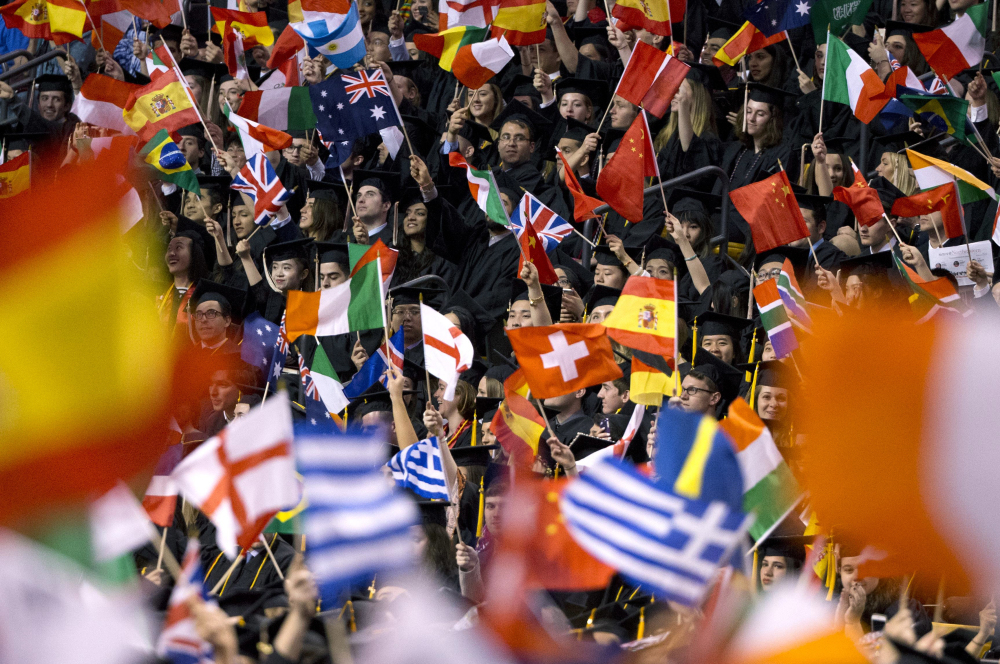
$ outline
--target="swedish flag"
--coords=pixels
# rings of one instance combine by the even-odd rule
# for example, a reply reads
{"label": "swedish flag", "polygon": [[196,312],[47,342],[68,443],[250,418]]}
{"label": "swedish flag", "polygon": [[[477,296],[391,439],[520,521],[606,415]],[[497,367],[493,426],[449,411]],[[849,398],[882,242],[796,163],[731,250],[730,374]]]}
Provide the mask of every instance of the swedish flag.
{"label": "swedish flag", "polygon": [[171,138],[167,130],[160,130],[153,137],[142,149],[139,153],[147,164],[155,169],[157,178],[177,185],[196,194],[200,193],[198,180],[185,156]]}

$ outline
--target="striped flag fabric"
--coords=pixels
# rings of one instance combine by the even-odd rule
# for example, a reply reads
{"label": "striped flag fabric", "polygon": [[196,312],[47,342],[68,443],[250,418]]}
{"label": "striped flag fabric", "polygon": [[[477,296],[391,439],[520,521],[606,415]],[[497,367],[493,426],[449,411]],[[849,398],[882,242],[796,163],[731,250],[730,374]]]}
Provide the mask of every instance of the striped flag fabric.
{"label": "striped flag fabric", "polygon": [[213,33],[223,36],[228,32],[234,32],[239,34],[247,48],[258,45],[265,46],[271,46],[274,42],[274,36],[268,24],[266,13],[262,11],[256,12],[245,12],[215,7],[211,7],[211,12],[214,22],[211,29]]}
{"label": "striped flag fabric", "polygon": [[736,67],[741,59],[747,54],[782,41],[786,39],[784,31],[768,38],[747,20],[741,27],[717,52],[713,57],[713,63],[717,66],[725,64]]}
{"label": "striped flag fabric", "polygon": [[90,27],[83,5],[75,0],[18,0],[3,7],[0,11],[7,28],[19,30],[27,37],[54,41],[59,46],[81,38],[84,30]]}
{"label": "striped flag fabric", "polygon": [[332,336],[357,331],[384,328],[386,323],[382,304],[384,300],[379,277],[380,259],[376,260],[341,283],[331,288],[313,292],[289,291],[286,308],[286,336],[291,343],[304,334],[315,336]]}
{"label": "striped flag fabric", "polygon": [[147,75],[151,81],[155,81],[162,75],[170,71],[173,59],[166,45],[151,50],[145,59],[147,70]]}
{"label": "striped flag fabric", "polygon": [[307,44],[311,55],[320,54],[327,58],[335,67],[348,71],[365,56],[366,49],[364,36],[360,22],[357,3],[352,3],[346,14],[327,13],[321,18],[312,19],[308,17],[302,22],[289,24]]}
{"label": "striped flag fabric", "polygon": [[[335,370],[332,365],[322,345],[317,343],[316,348],[310,368],[299,367],[306,370],[304,374],[312,384],[312,388],[325,406],[327,411],[336,412],[344,410],[350,402],[344,394],[344,389]],[[311,391],[307,385],[307,394]]]}
{"label": "striped flag fabric", "polygon": [[[311,371],[305,364],[303,356],[299,353],[298,361],[300,384],[300,392],[299,396],[305,411],[305,419],[302,426],[307,430],[316,433],[332,433],[334,424],[330,412],[321,396],[316,382]],[[322,346],[317,343],[317,353],[321,352]],[[343,410],[347,402],[345,398],[344,403],[338,410]]]}
{"label": "striped flag fabric", "polygon": [[246,52],[242,36],[236,31],[229,28],[223,37],[223,42],[224,62],[226,65],[230,76],[238,80],[246,80],[250,78],[247,68]]}
{"label": "striped flag fabric", "polygon": [[188,607],[188,601],[195,597],[207,598],[202,582],[203,576],[200,562],[198,538],[190,538],[183,558],[181,578],[177,579],[169,600],[165,622],[156,643],[156,654],[163,659],[173,662],[183,662],[187,664],[211,664],[214,660],[212,646],[198,635],[194,619]]}
{"label": "striped flag fabric", "polygon": [[492,420],[491,430],[507,454],[520,465],[530,465],[537,453],[539,441],[545,434],[546,425],[543,418],[527,398],[528,389],[523,370],[518,369],[504,381],[504,398]]}
{"label": "striped flag fabric", "polygon": [[725,563],[753,521],[753,517],[731,509],[721,502],[689,499],[661,490],[629,463],[607,456],[569,484],[561,497],[560,507],[571,535],[581,547],[601,562],[615,568],[631,582],[654,588],[666,598],[688,606],[697,606],[702,599],[720,564]]}
{"label": "striped flag fabric", "polygon": [[779,292],[776,280],[771,279],[764,282],[754,288],[753,294],[760,311],[761,323],[767,333],[776,357],[780,359],[787,356],[798,347],[797,338]]}
{"label": "striped flag fabric", "polygon": [[630,380],[630,400],[643,405],[659,407],[662,403],[663,397],[672,395],[675,382],[672,370],[666,357],[659,355],[632,349],[632,358]]}
{"label": "striped flag fabric", "polygon": [[288,5],[288,16],[290,22],[299,22],[324,18],[328,14],[346,14],[351,4],[346,0],[292,0]]}
{"label": "striped flag fabric", "polygon": [[459,50],[465,46],[483,42],[489,31],[486,27],[479,28],[466,25],[460,25],[440,32],[436,34],[415,34],[413,38],[414,44],[418,50],[425,52],[438,59],[439,67],[446,71],[452,71],[452,65]]}
{"label": "striped flag fabric", "polygon": [[566,221],[528,192],[526,192],[510,217],[511,226],[520,238],[526,219],[530,223],[538,236],[542,241],[546,252],[548,253],[554,250],[562,240],[572,232],[572,226]]}
{"label": "striped flag fabric", "polygon": [[245,118],[234,112],[227,100],[224,114],[233,126],[238,129],[240,137],[245,153],[248,157],[272,151],[281,150],[288,147],[292,144],[292,137],[284,132]]}
{"label": "striped flag fabric", "polygon": [[627,280],[615,307],[603,322],[609,336],[622,345],[661,356],[672,356],[674,352],[676,325],[676,296],[673,282],[650,277],[632,276]]}
{"label": "striped flag fabric", "polygon": [[997,199],[997,194],[993,188],[967,171],[948,162],[919,153],[907,148],[906,153],[920,189],[925,190],[956,181],[961,202],[965,204],[986,198]]}
{"label": "striped flag fabric", "polygon": [[308,88],[300,86],[266,90],[250,91],[245,93],[238,112],[239,117],[282,131],[315,129],[316,121]]}
{"label": "striped flag fabric", "polygon": [[776,281],[777,290],[788,313],[791,323],[809,332],[812,325],[812,320],[808,312],[806,300],[798,283],[791,261],[787,257],[782,266],[781,272]]}
{"label": "striped flag fabric", "polygon": [[96,562],[104,562],[127,556],[128,562],[132,563],[131,552],[150,542],[155,532],[150,523],[149,516],[130,489],[120,480],[114,487],[88,505],[87,509],[90,525],[90,536],[91,552]]}
{"label": "striped flag fabric", "polygon": [[397,453],[386,463],[398,487],[412,491],[425,498],[433,500],[449,500],[449,495],[442,460],[439,440],[435,435],[408,446]]}
{"label": "striped flag fabric", "polygon": [[643,42],[638,41],[614,93],[636,105],[642,105],[648,111],[660,118],[668,111],[671,101],[690,69],[687,64]]}
{"label": "striped flag fabric", "polygon": [[292,195],[285,189],[267,158],[262,154],[254,154],[246,163],[240,171],[233,179],[231,185],[232,189],[246,193],[254,202],[255,224],[259,226],[268,224]]}
{"label": "striped flag fabric", "polygon": [[295,442],[297,464],[310,502],[303,513],[306,563],[315,576],[325,603],[334,601],[340,591],[352,583],[371,580],[373,575],[408,569],[415,561],[409,528],[419,523],[418,512],[412,500],[386,481],[380,469],[384,459],[385,442],[374,438],[351,435],[322,436],[298,435]]}
{"label": "striped flag fabric", "polygon": [[453,167],[462,167],[466,169],[470,191],[474,199],[490,221],[506,226],[510,226],[510,221],[500,198],[499,191],[491,171],[473,169],[459,152],[451,152],[449,156],[449,164]]}
{"label": "striped flag fabric", "polygon": [[827,33],[827,61],[822,90],[822,99],[846,105],[850,107],[857,118],[866,124],[871,122],[888,101],[885,95],[885,85],[877,74],[860,54],[850,48],[841,39]]}
{"label": "striped flag fabric", "polygon": [[500,37],[462,46],[456,53],[452,63],[452,73],[462,84],[472,89],[476,89],[483,86],[492,78],[500,73],[503,69],[513,58],[514,54],[505,37],[501,35]]}
{"label": "striped flag fabric", "polygon": [[438,4],[439,18],[439,30],[443,32],[448,29],[459,26],[467,26],[485,28],[493,21],[497,8],[491,3],[485,3],[480,0],[440,0]]}
{"label": "striped flag fabric", "polygon": [[135,131],[124,121],[123,112],[131,93],[142,86],[128,83],[99,73],[92,73],[86,77],[79,92],[74,98],[71,112],[83,122],[101,127],[110,128],[125,134],[134,135]]}
{"label": "striped flag fabric", "polygon": [[624,0],[615,3],[611,11],[613,17],[620,20],[624,25],[619,26],[622,30],[642,28],[654,34],[666,36],[671,35],[671,15],[675,14],[678,21],[685,12],[681,9],[685,4],[676,0],[660,0],[656,2],[647,2],[643,0]]}
{"label": "striped flag fabric", "polygon": [[31,183],[30,173],[31,169],[31,152],[27,151],[17,157],[8,160],[0,166],[0,199],[10,198],[30,189]]}
{"label": "striped flag fabric", "polygon": [[175,131],[182,127],[200,122],[200,115],[186,85],[175,69],[163,74],[150,84],[132,90],[123,110],[123,117],[127,125],[143,140],[148,140],[160,130]]}
{"label": "striped flag fabric", "polygon": [[748,531],[757,542],[777,525],[798,501],[802,491],[794,475],[778,449],[768,428],[743,398],[737,398],[729,407],[727,417],[720,422],[720,427],[733,442],[744,480],[743,511],[755,514],[755,521]]}
{"label": "striped flag fabric", "polygon": [[152,477],[145,493],[142,504],[152,522],[162,527],[167,527],[173,524],[178,494],[178,487],[171,477],[173,469],[180,463],[183,453],[183,446],[180,442],[169,446],[161,456],[157,463]]}
{"label": "striped flag fabric", "polygon": [[949,280],[943,277],[927,281],[920,277],[910,266],[905,263],[893,251],[893,257],[898,269],[903,275],[912,292],[909,299],[912,309],[917,316],[917,323],[921,324],[928,321],[941,311],[947,311],[959,314],[963,317],[969,317],[975,311],[964,303]]}
{"label": "striped flag fabric", "polygon": [[545,2],[540,0],[499,0],[496,4],[496,14],[492,24],[492,34],[496,37],[503,35],[510,44],[518,46],[537,44],[544,42],[547,25],[545,19]]}
{"label": "striped flag fabric", "polygon": [[399,251],[388,247],[380,239],[369,245],[360,245],[352,243],[347,244],[351,268],[350,277],[353,277],[368,266],[378,260],[383,290],[387,289],[392,279],[398,259]]}
{"label": "striped flag fabric", "polygon": [[988,7],[984,4],[971,6],[951,23],[941,28],[923,33],[913,33],[913,39],[930,67],[937,75],[951,79],[963,70],[977,66],[983,57],[986,44],[985,36],[988,28]]}

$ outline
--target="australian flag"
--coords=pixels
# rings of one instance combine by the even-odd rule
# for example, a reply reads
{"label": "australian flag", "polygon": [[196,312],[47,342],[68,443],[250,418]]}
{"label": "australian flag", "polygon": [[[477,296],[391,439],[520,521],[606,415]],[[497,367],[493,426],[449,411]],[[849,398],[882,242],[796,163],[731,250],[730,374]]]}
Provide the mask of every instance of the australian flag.
{"label": "australian flag", "polygon": [[816,0],[764,0],[758,4],[754,4],[745,11],[744,17],[768,38],[784,31],[809,25],[811,5]]}
{"label": "australian flag", "polygon": [[303,425],[304,430],[311,434],[331,434],[336,433],[334,421],[323,401],[310,371],[305,365],[301,353],[298,358],[300,377],[300,399],[305,410],[306,419]]}
{"label": "australian flag", "polygon": [[253,313],[244,320],[244,340],[240,347],[241,360],[263,372],[267,372],[270,367],[279,336],[279,326],[265,319],[257,313]]}
{"label": "australian flag", "polygon": [[319,130],[324,140],[332,142],[339,164],[348,159],[353,141],[379,132],[393,159],[403,142],[402,121],[388,84],[381,69],[368,69],[331,77],[320,83],[309,87],[310,95]]}

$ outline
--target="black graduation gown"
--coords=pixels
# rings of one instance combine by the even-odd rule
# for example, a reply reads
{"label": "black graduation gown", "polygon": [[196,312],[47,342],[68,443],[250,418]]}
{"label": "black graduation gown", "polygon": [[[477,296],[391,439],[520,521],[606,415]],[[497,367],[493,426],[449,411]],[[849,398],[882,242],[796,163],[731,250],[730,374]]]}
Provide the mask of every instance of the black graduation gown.
{"label": "black graduation gown", "polygon": [[560,423],[556,419],[550,420],[554,435],[564,444],[569,445],[574,439],[579,432],[588,435],[593,423],[592,419],[587,417],[582,411],[575,414],[564,422]]}
{"label": "black graduation gown", "polygon": [[[241,560],[218,595],[221,600],[240,591],[254,590],[283,589],[284,584],[265,550],[259,549],[258,554],[249,558],[241,551]],[[202,568],[206,570],[205,581],[206,588],[211,589],[225,576],[233,562],[216,544],[216,528],[202,513],[198,513],[196,523],[199,533],[200,552]],[[286,574],[295,554],[293,547],[276,534],[264,535],[284,575]]]}
{"label": "black graduation gown", "polygon": [[[694,301],[698,300],[702,294],[698,292],[694,285],[693,280],[689,272],[685,270],[683,273],[678,276],[678,289],[679,299],[683,300]],[[710,286],[726,269],[726,265],[723,259],[716,255],[711,254],[708,256],[700,259],[703,266],[707,274]]]}
{"label": "black graduation gown", "polygon": [[275,292],[266,282],[263,278],[260,282],[250,287],[251,294],[255,302],[255,310],[266,319],[276,324],[280,324],[282,316],[285,310],[286,300],[285,295],[279,292]]}
{"label": "black graduation gown", "polygon": [[[782,144],[765,149],[758,153],[752,148],[746,148],[739,142],[732,142],[726,145],[721,165],[730,178],[730,191],[767,178],[780,170],[779,158],[783,164],[788,164],[788,149]],[[729,236],[730,240],[741,241],[750,237],[749,226],[733,205],[730,197],[725,197],[722,204],[728,206]],[[712,191],[717,194],[722,194],[722,183],[717,181]]]}
{"label": "black graduation gown", "polygon": [[[675,131],[657,157],[661,178],[664,181],[686,174],[702,167],[719,164],[721,159],[723,150],[721,141],[713,134],[706,132],[701,136],[694,135],[687,151],[682,150],[679,133]],[[717,178],[713,176],[708,177],[686,183],[682,187],[696,190],[705,191],[709,190]]]}
{"label": "black graduation gown", "polygon": [[663,199],[659,192],[654,191],[645,195],[643,202],[643,221],[637,224],[630,222],[614,210],[609,211],[605,223],[605,227],[608,233],[617,236],[626,246],[633,247],[645,244],[652,236],[657,235],[662,231],[665,221],[663,210]]}
{"label": "black graduation gown", "polygon": [[285,205],[297,227],[300,217],[301,208],[305,205],[307,184],[309,177],[308,171],[305,167],[292,165],[282,156],[275,170],[277,176],[286,190],[292,194]]}
{"label": "black graduation gown", "polygon": [[416,255],[400,251],[395,271],[390,284],[391,288],[416,278],[429,275],[441,276],[449,284],[453,284],[457,274],[457,267],[451,262],[440,256],[435,255],[431,263],[419,270],[407,263]]}
{"label": "black graduation gown", "polygon": [[[539,170],[530,164],[523,164],[505,169],[494,168],[493,173],[499,187],[512,186],[520,197],[526,192],[530,193],[561,217],[567,219],[572,217],[572,209],[567,207],[557,188],[551,185],[545,184],[543,175]],[[467,195],[471,198],[471,194]]]}

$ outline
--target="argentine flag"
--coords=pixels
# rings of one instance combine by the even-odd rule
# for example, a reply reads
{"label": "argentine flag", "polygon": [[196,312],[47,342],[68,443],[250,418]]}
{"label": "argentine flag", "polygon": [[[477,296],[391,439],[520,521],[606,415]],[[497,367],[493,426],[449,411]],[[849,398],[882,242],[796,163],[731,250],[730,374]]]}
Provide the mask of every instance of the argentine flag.
{"label": "argentine flag", "polygon": [[290,24],[294,31],[308,44],[311,57],[320,54],[327,58],[338,69],[350,69],[365,56],[366,48],[356,3],[352,3],[348,14],[325,14],[326,18],[321,18]]}

